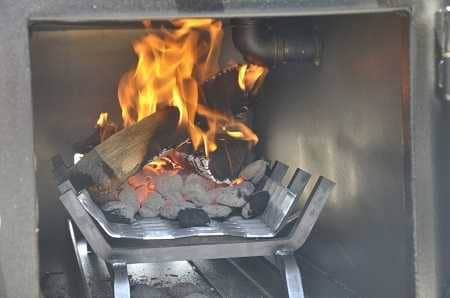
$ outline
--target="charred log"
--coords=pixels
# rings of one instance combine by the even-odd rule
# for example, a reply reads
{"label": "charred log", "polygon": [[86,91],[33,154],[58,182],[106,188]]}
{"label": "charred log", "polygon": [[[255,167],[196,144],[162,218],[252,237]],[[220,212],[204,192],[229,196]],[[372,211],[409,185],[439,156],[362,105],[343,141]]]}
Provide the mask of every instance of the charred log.
{"label": "charred log", "polygon": [[250,104],[250,99],[248,94],[239,87],[238,81],[239,65],[235,65],[221,71],[203,83],[201,89],[205,105],[212,109],[230,116],[235,115],[241,112],[243,107]]}
{"label": "charred log", "polygon": [[226,138],[217,140],[218,149],[210,154],[209,168],[214,177],[220,180],[224,180],[228,178],[232,180],[238,178],[241,170],[250,162],[253,157],[253,153],[248,142],[231,138]]}

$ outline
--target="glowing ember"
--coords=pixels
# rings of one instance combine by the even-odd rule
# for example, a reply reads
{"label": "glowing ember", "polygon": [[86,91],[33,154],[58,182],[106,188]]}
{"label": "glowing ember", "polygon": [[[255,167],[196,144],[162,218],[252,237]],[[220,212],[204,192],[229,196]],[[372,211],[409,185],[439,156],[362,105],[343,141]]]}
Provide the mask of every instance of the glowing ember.
{"label": "glowing ember", "polygon": [[148,197],[150,193],[154,192],[156,189],[155,185],[151,176],[147,176],[143,173],[139,173],[130,177],[128,180],[128,184],[135,190],[138,200],[141,205]]}
{"label": "glowing ember", "polygon": [[[134,43],[134,50],[138,57],[138,62],[135,69],[123,75],[119,83],[118,94],[124,126],[127,127],[153,113],[158,109],[169,106],[174,106],[178,108],[180,115],[178,124],[188,131],[195,149],[202,145],[206,154],[217,149],[215,141],[216,133],[226,133],[232,137],[238,138],[256,143],[258,138],[250,129],[243,124],[229,117],[210,110],[199,102],[199,85],[218,70],[218,56],[223,34],[221,22],[210,19],[184,19],[172,21],[166,26],[160,25],[157,29],[151,21],[144,24],[151,31],[148,35]],[[251,88],[260,75],[264,72],[264,68],[255,74],[248,71],[254,67],[250,66],[243,76],[244,86]],[[207,119],[208,127],[205,131],[195,123],[197,113]],[[233,127],[233,133],[228,132],[229,127]],[[250,79],[248,74],[252,74]]]}
{"label": "glowing ember", "polygon": [[232,181],[231,185],[238,185],[244,182],[245,180],[245,178],[241,177],[240,177],[236,178],[236,179]]}
{"label": "glowing ember", "polygon": [[183,170],[183,166],[179,164],[168,156],[161,156],[150,162],[146,165],[145,165],[143,169],[144,173],[150,174],[163,175],[163,174],[168,175],[176,175],[179,171]]}
{"label": "glowing ember", "polygon": [[148,198],[150,193],[154,192],[156,189],[155,184],[155,180],[157,176],[173,176],[177,174],[185,168],[177,162],[173,155],[175,151],[169,151],[164,156],[160,156],[147,164],[143,167],[142,171],[140,171],[136,174],[128,178],[128,184],[136,191],[138,199],[141,204]]}

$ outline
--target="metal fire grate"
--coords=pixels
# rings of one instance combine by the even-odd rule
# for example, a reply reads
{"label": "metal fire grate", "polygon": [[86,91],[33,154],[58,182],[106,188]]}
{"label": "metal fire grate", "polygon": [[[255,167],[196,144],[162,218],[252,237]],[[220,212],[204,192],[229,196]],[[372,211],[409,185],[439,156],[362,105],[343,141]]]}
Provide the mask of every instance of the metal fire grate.
{"label": "metal fire grate", "polygon": [[[86,191],[76,192],[70,182],[66,180],[58,186],[61,193],[60,199],[72,218],[68,223],[81,272],[84,276],[86,272],[82,258],[87,255],[86,248],[88,243],[93,253],[110,265],[113,281],[114,297],[130,297],[130,285],[128,279],[127,264],[171,261],[180,260],[230,258],[258,256],[270,256],[285,278],[289,297],[304,297],[300,271],[292,253],[304,244],[320,214],[335,183],[323,177],[319,177],[307,199],[301,213],[293,213],[298,198],[303,191],[310,178],[310,174],[298,168],[286,188],[280,183],[289,168],[280,162],[276,162],[264,187],[271,195],[270,200],[265,212],[260,218],[249,220],[231,218],[212,234],[210,230],[216,227],[180,229],[161,220],[145,223],[141,221],[133,225],[115,224],[116,235],[128,234],[119,228],[127,226],[127,229],[133,230],[137,239],[147,239],[146,241],[130,239],[111,241],[99,229],[104,229],[108,234],[108,229],[112,230],[113,226],[102,216],[101,222],[92,214],[93,210],[99,210]],[[273,237],[294,217],[295,222],[287,235]],[[81,238],[77,239],[72,219],[82,234]],[[231,240],[223,233],[231,233],[243,237]],[[199,232],[219,237],[199,237],[181,238],[191,236],[206,236]],[[156,240],[148,240],[146,233],[150,234]],[[260,236],[255,239],[257,232]]]}
{"label": "metal fire grate", "polygon": [[[270,197],[268,205],[264,213],[259,217],[252,219],[244,219],[239,216],[234,216],[229,218],[224,221],[216,221],[212,220],[208,226],[201,227],[181,228],[177,221],[158,218],[144,218],[137,216],[137,220],[129,224],[110,222],[105,216],[101,209],[95,204],[86,190],[82,190],[76,197],[86,211],[91,215],[108,236],[115,238],[147,240],[155,240],[172,239],[197,236],[234,236],[246,238],[267,238],[274,237],[286,221],[288,214],[297,203],[299,195],[295,194],[283,185],[267,176],[263,190],[269,191]],[[298,181],[298,189],[301,193],[309,180],[310,174],[302,170],[298,169],[295,176]],[[76,191],[68,180],[59,185],[59,189],[62,194],[69,190]]]}

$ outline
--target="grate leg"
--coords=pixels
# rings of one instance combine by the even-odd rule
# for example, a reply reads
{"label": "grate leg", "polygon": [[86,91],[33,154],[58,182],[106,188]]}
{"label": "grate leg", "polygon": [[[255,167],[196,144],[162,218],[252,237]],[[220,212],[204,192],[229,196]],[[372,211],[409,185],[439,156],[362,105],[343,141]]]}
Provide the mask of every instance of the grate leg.
{"label": "grate leg", "polygon": [[113,278],[114,298],[130,298],[130,286],[128,278],[127,264],[122,262],[112,263]]}
{"label": "grate leg", "polygon": [[304,298],[304,294],[302,281],[300,269],[292,252],[280,252],[275,255],[276,262],[278,267],[281,272],[286,283],[287,290],[289,298]]}

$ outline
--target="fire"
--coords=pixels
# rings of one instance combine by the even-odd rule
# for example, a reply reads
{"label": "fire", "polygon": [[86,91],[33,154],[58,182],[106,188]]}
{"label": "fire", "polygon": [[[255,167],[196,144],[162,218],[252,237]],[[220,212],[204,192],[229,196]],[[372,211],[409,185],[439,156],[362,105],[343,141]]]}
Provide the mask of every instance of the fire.
{"label": "fire", "polygon": [[[137,68],[124,74],[119,83],[118,96],[121,109],[124,127],[130,126],[159,109],[169,106],[175,106],[179,111],[179,126],[185,128],[189,134],[195,150],[203,146],[205,153],[212,152],[218,147],[215,142],[216,134],[220,133],[256,143],[258,138],[251,130],[242,123],[230,117],[211,110],[200,103],[199,96],[199,87],[201,83],[218,71],[218,57],[223,35],[222,22],[210,19],[183,19],[172,21],[166,25],[156,24],[149,22],[144,23],[150,33],[133,44],[134,51],[138,57]],[[257,66],[259,75],[249,71],[255,68],[251,65],[243,75],[243,87],[252,86],[264,72],[264,68]],[[197,114],[207,119],[208,129],[200,128],[196,123]]]}
{"label": "fire", "polygon": [[96,124],[97,124],[98,127],[103,127],[107,124],[108,120],[108,113],[104,112],[103,112],[101,113],[100,113],[99,117]]}
{"label": "fire", "polygon": [[117,132],[118,128],[117,127],[113,122],[109,120],[109,114],[105,112],[100,113],[100,114],[96,124],[96,129],[97,127],[100,138],[101,143],[102,142]]}
{"label": "fire", "polygon": [[184,169],[184,168],[177,159],[176,152],[177,151],[174,150],[167,152],[163,155],[156,158],[144,166],[142,170],[136,174],[128,178],[128,184],[133,187],[137,194],[138,199],[141,204],[148,198],[148,195],[156,190],[155,182],[154,180],[157,176],[166,175],[175,175]]}
{"label": "fire", "polygon": [[242,91],[246,91],[251,93],[256,92],[259,87],[259,83],[258,85],[259,80],[264,79],[264,78],[268,71],[265,67],[257,65],[252,64],[248,65],[249,64],[245,64],[240,66],[238,76],[238,84]]}
{"label": "fire", "polygon": [[245,178],[241,177],[240,177],[236,178],[236,179],[232,181],[231,185],[238,185],[244,182],[245,180]]}
{"label": "fire", "polygon": [[148,163],[148,164],[144,166],[143,171],[146,174],[152,174],[161,175],[165,174],[170,175],[176,175],[179,171],[183,170],[183,166],[179,164],[169,156],[161,156]]}

